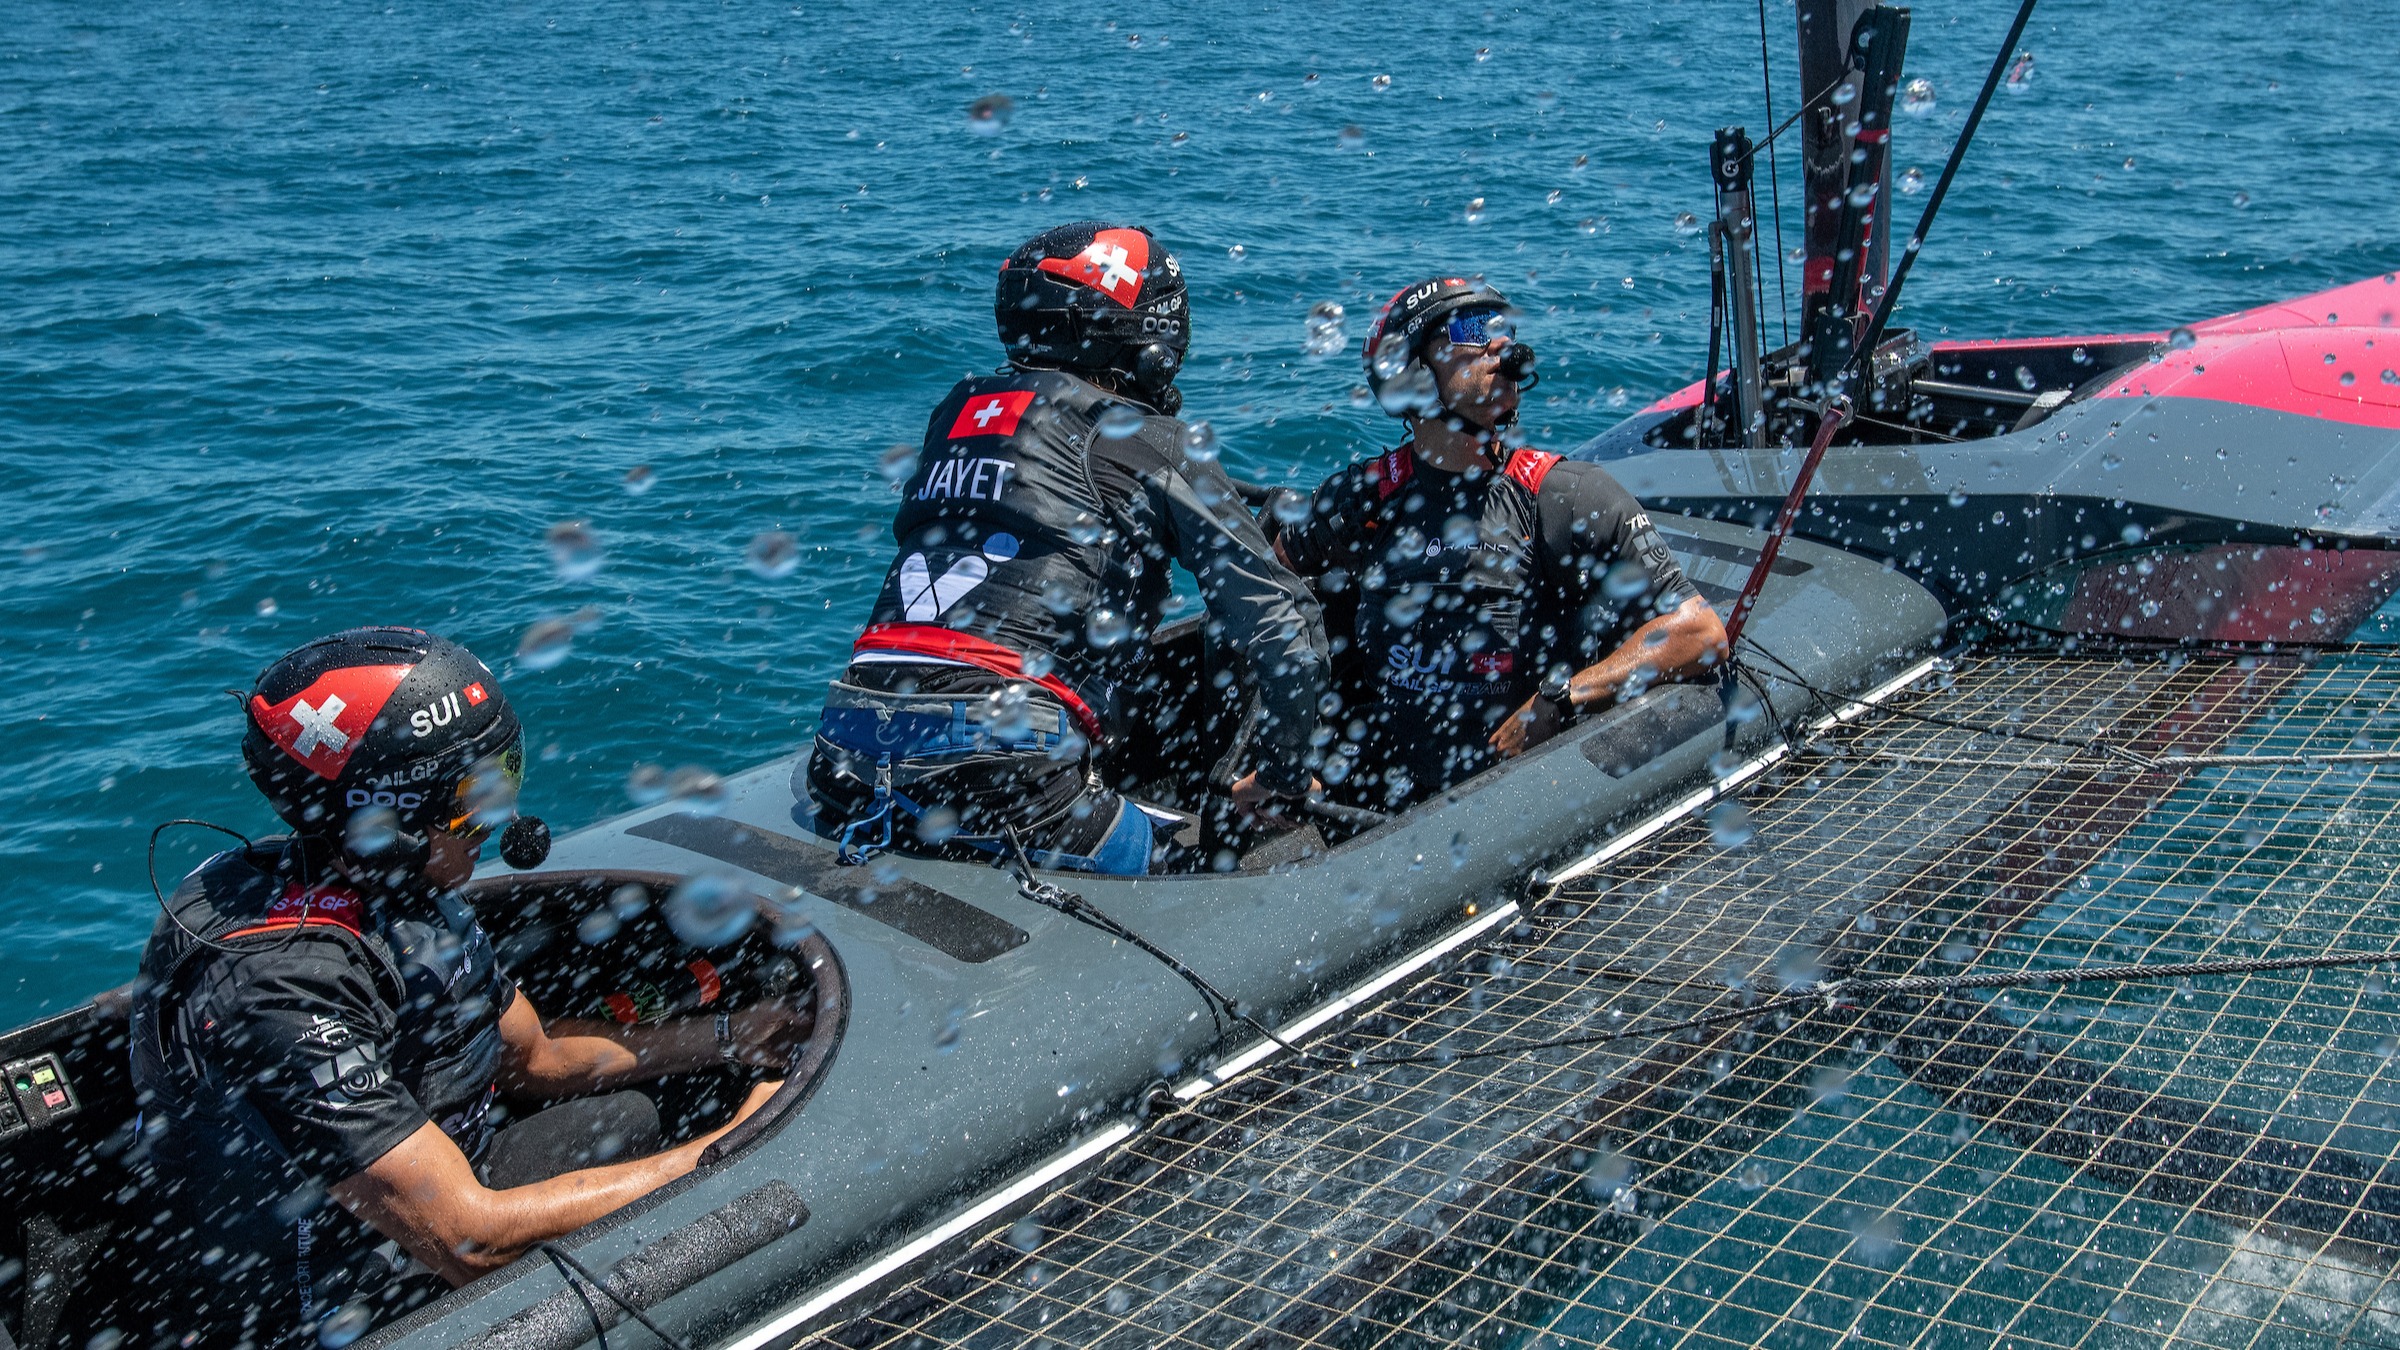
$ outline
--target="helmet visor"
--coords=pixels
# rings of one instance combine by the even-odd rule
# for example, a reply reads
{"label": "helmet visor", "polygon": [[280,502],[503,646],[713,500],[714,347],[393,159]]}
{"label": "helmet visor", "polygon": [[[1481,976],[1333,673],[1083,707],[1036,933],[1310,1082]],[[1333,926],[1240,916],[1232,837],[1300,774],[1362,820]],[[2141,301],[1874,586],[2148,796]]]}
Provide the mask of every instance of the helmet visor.
{"label": "helmet visor", "polygon": [[500,753],[476,760],[458,780],[452,794],[449,817],[438,827],[441,831],[478,844],[494,830],[514,819],[523,778],[524,760],[521,737],[513,740]]}

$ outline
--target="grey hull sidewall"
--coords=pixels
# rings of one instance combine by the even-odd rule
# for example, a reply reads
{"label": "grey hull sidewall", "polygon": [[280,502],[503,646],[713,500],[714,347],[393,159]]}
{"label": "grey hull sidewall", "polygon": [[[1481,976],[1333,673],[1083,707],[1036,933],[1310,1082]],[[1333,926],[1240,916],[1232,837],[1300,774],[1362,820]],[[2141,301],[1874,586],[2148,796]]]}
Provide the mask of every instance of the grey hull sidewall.
{"label": "grey hull sidewall", "polygon": [[[872,916],[872,905],[837,905],[807,894],[789,903],[838,956],[851,998],[847,1032],[805,1108],[737,1154],[567,1243],[599,1273],[702,1225],[744,1197],[766,1195],[767,1219],[804,1205],[805,1219],[757,1244],[653,1307],[659,1322],[698,1344],[759,1323],[1043,1157],[1130,1115],[1150,1087],[1255,1038],[1237,1033],[1221,1042],[1194,990],[1148,955],[1020,896],[1012,877],[993,867],[890,857],[879,865],[1024,930],[1024,943],[987,960],[963,961]],[[1726,725],[1715,686],[1666,686],[1579,726],[1526,756],[1328,854],[1280,867],[1222,876],[1122,879],[1056,873],[1055,880],[1180,958],[1271,1023],[1321,1003],[1482,908],[1517,898],[1529,872],[1576,856],[1670,797],[1706,783]],[[1834,550],[1796,542],[1764,594],[1752,627],[1761,645],[1819,687],[1860,691],[1935,647],[1944,627],[1940,602],[1905,576]],[[534,1350],[589,1329],[559,1323],[561,1277],[546,1262],[530,1259],[371,1339],[372,1346],[446,1347],[509,1325],[523,1332],[484,1341],[493,1350]],[[661,806],[563,836],[551,857],[555,868],[687,873],[730,868],[630,830],[674,810]],[[1695,580],[1714,588],[1749,568],[1758,532],[1700,520],[1658,519]],[[821,847],[794,824],[789,759],[734,777],[721,818]],[[1805,715],[1812,698],[1768,669],[1765,684],[1777,718]],[[1771,735],[1774,717],[1741,728],[1751,748]],[[779,883],[732,871],[763,892]]]}

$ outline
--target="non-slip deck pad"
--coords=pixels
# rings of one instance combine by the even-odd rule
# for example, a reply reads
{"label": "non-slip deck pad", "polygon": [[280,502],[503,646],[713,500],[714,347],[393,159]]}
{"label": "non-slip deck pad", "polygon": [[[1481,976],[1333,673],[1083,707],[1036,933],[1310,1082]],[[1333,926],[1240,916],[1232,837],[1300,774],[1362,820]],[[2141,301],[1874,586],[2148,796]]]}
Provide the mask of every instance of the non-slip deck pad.
{"label": "non-slip deck pad", "polygon": [[980,964],[1027,942],[1028,932],[956,897],[904,877],[881,883],[864,867],[844,867],[830,849],[754,825],[713,817],[677,813],[632,826],[626,833],[685,849],[796,887],[896,929],[959,961]]}

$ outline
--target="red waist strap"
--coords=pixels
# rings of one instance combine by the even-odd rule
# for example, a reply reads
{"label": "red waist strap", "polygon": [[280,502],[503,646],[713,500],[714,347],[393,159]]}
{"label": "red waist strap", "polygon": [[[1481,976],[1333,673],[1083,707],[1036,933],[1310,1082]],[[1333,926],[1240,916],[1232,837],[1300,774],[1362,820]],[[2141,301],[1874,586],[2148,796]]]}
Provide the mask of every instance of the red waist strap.
{"label": "red waist strap", "polygon": [[1025,670],[1019,653],[987,640],[936,625],[887,623],[870,625],[854,643],[854,652],[896,652],[953,660],[1009,678],[1027,680],[1051,694],[1065,707],[1090,739],[1096,743],[1104,739],[1102,724],[1095,713],[1066,683],[1055,676],[1032,677]]}

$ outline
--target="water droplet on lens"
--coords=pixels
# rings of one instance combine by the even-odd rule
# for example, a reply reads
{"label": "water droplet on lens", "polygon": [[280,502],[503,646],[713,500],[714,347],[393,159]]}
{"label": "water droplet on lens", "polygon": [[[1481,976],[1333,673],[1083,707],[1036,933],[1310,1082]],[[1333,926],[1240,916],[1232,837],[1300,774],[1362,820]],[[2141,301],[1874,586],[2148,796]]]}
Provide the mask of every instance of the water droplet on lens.
{"label": "water droplet on lens", "polygon": [[317,1338],[320,1345],[328,1350],[339,1350],[359,1340],[372,1326],[374,1315],[373,1307],[366,1303],[353,1303],[340,1308],[320,1324]]}
{"label": "water droplet on lens", "polygon": [[578,939],[588,945],[597,945],[614,937],[621,929],[621,921],[613,911],[604,907],[587,913],[577,924]]}
{"label": "water droplet on lens", "polygon": [[2196,345],[2196,335],[2187,327],[2176,327],[2169,331],[2167,345],[2170,350],[2187,350]]}
{"label": "water droplet on lens", "polygon": [[1469,201],[1464,212],[1465,223],[1472,225],[1482,223],[1485,218],[1485,198],[1477,197]]}
{"label": "water droplet on lens", "polygon": [[932,1042],[937,1049],[946,1054],[955,1049],[960,1037],[964,1022],[967,1017],[967,1010],[963,1005],[953,1004],[947,1011],[935,1031]]}
{"label": "water droplet on lens", "polygon": [[1473,59],[1478,63],[1488,62],[1492,54],[1491,49],[1487,47],[1477,48]]}
{"label": "water droplet on lens", "polygon": [[1116,404],[1108,408],[1097,420],[1097,429],[1102,437],[1110,439],[1121,439],[1135,435],[1142,429],[1145,419],[1143,414],[1137,409],[1125,404]]}
{"label": "water droplet on lens", "polygon": [[1306,335],[1305,352],[1312,356],[1329,356],[1339,353],[1346,345],[1346,310],[1338,302],[1322,301],[1313,305],[1305,322]]}
{"label": "water droplet on lens", "polygon": [[1287,488],[1277,492],[1272,499],[1270,509],[1276,520],[1285,525],[1296,525],[1304,522],[1309,518],[1312,508],[1311,497]]}
{"label": "water droplet on lens", "polygon": [[1104,649],[1112,647],[1123,641],[1130,635],[1131,625],[1126,616],[1114,609],[1105,606],[1092,610],[1085,623],[1087,640],[1094,647]]}
{"label": "water droplet on lens", "polygon": [[553,668],[562,663],[570,653],[572,641],[577,631],[573,620],[564,618],[546,618],[529,625],[522,634],[516,652],[516,661],[519,668],[528,671],[540,671]]}
{"label": "water droplet on lens", "polygon": [[1727,798],[1709,808],[1705,816],[1712,842],[1720,848],[1733,849],[1745,846],[1755,838],[1756,828],[1747,810],[1738,800]]}
{"label": "water droplet on lens", "polygon": [[373,805],[363,808],[353,813],[348,821],[345,836],[349,852],[362,857],[371,857],[382,852],[395,842],[400,824],[396,811],[390,806]]}
{"label": "water droplet on lens", "polygon": [[1830,97],[1831,103],[1838,107],[1845,107],[1855,102],[1858,98],[1859,88],[1855,78],[1847,78],[1837,85]]}
{"label": "water droplet on lens", "polygon": [[1200,462],[1212,461],[1218,458],[1219,452],[1217,436],[1211,424],[1205,420],[1195,420],[1185,427],[1181,438],[1184,451],[1189,459]]}
{"label": "water droplet on lens", "polygon": [[667,778],[665,786],[667,796],[680,803],[689,814],[716,816],[728,802],[729,792],[724,780],[717,774],[695,766],[685,766],[677,769]]}
{"label": "water droplet on lens", "polygon": [[705,948],[722,947],[740,938],[752,925],[755,918],[755,900],[736,879],[716,873],[702,873],[686,879],[671,892],[661,909],[676,937],[690,945]]}
{"label": "water droplet on lens", "polygon": [[1007,95],[994,93],[978,98],[969,107],[967,120],[969,129],[978,135],[993,136],[1004,130],[1013,116],[1014,108],[1013,102]]}
{"label": "water droplet on lens", "polygon": [[2029,392],[2038,388],[2038,380],[2028,367],[2022,365],[2016,368],[2014,375],[2016,382],[2021,389]]}
{"label": "water droplet on lens", "polygon": [[1088,512],[1078,511],[1069,523],[1068,530],[1071,539],[1078,544],[1087,545],[1097,543],[1106,532],[1099,521]]}
{"label": "water droplet on lens", "polygon": [[1930,80],[1920,77],[1911,79],[1904,85],[1900,98],[1900,107],[1903,114],[1920,118],[1929,116],[1936,110],[1937,104],[1935,88]]}
{"label": "water droplet on lens", "polygon": [[917,468],[919,457],[919,447],[906,444],[895,444],[884,451],[879,458],[878,473],[888,483],[898,484],[911,476]]}
{"label": "water droplet on lens", "polygon": [[583,521],[555,523],[546,533],[545,539],[556,574],[563,581],[580,581],[597,573],[604,563],[604,550],[597,536]]}
{"label": "water droplet on lens", "polygon": [[760,532],[751,540],[745,553],[745,564],[751,572],[763,579],[775,580],[787,577],[797,570],[799,563],[798,541],[790,533],[778,530]]}
{"label": "water droplet on lens", "polygon": [[1391,75],[1386,74],[1377,74],[1371,80],[1371,86],[1377,93],[1386,91],[1391,87],[1392,81]]}
{"label": "water droplet on lens", "polygon": [[1954,488],[1947,496],[1946,500],[1951,507],[1963,507],[1968,501],[1967,493],[1962,489]]}
{"label": "water droplet on lens", "polygon": [[1236,262],[1242,261],[1246,256],[1246,247],[1241,244],[1235,244],[1228,247],[1227,252],[1229,259]]}
{"label": "water droplet on lens", "polygon": [[1587,236],[1595,236],[1600,230],[1600,220],[1595,217],[1586,217],[1578,222],[1578,231]]}
{"label": "water droplet on lens", "polygon": [[629,772],[626,782],[626,795],[638,806],[652,805],[665,799],[669,789],[666,771],[659,764],[639,763]]}
{"label": "water droplet on lens", "polygon": [[2130,172],[2136,169],[2137,163],[2136,158],[2128,156],[2123,162],[2122,165],[2123,170]]}
{"label": "water droplet on lens", "polygon": [[2232,204],[2236,210],[2248,208],[2252,201],[2251,195],[2244,191],[2237,191],[2232,198]]}
{"label": "water droplet on lens", "polygon": [[259,600],[255,607],[255,612],[261,617],[273,617],[278,611],[279,607],[275,599],[270,597]]}
{"label": "water droplet on lens", "polygon": [[2342,371],[2338,378],[2339,385],[2343,387],[2352,387],[2356,381],[2355,371]]}
{"label": "water droplet on lens", "polygon": [[1111,1286],[1103,1300],[1105,1310],[1114,1315],[1121,1315],[1129,1310],[1132,1302],[1130,1293],[1121,1286]]}
{"label": "water droplet on lens", "polygon": [[1912,196],[1920,194],[1924,189],[1926,180],[1921,170],[1913,166],[1900,173],[1896,185],[1901,194]]}
{"label": "water droplet on lens", "polygon": [[1398,627],[1411,626],[1422,614],[1431,596],[1431,586],[1420,583],[1403,589],[1386,602],[1383,613],[1386,619]]}
{"label": "water droplet on lens", "polygon": [[945,806],[937,806],[927,811],[916,823],[915,831],[920,841],[932,846],[938,846],[947,842],[958,833],[960,826],[959,814],[955,809]]}
{"label": "water droplet on lens", "polygon": [[626,473],[621,481],[622,488],[628,495],[639,496],[649,491],[656,483],[656,473],[648,464],[635,466]]}
{"label": "water droplet on lens", "polygon": [[1040,1245],[1044,1231],[1039,1221],[1031,1216],[1025,1216],[1012,1225],[1009,1234],[1010,1244],[1023,1252],[1032,1252]]}
{"label": "water droplet on lens", "polygon": [[1702,228],[1701,222],[1695,213],[1687,211],[1676,215],[1673,222],[1674,233],[1684,236],[1693,236],[1699,234]]}

